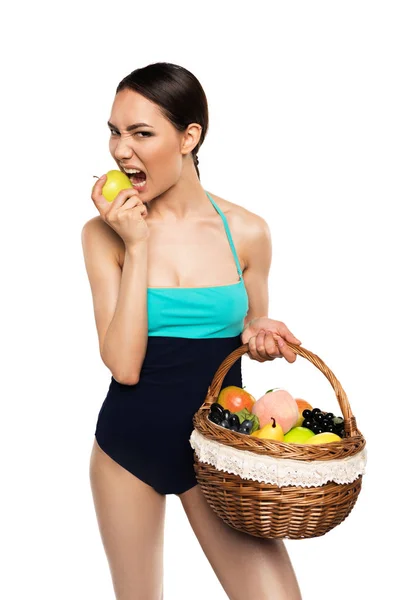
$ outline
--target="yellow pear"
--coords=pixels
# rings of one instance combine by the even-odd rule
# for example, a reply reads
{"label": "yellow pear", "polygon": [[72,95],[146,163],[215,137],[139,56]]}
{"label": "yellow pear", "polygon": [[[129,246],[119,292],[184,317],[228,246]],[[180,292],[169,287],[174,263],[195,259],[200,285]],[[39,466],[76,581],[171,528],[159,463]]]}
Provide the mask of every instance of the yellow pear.
{"label": "yellow pear", "polygon": [[258,431],[258,438],[263,439],[269,439],[279,441],[284,441],[284,435],[283,430],[280,424],[276,422],[275,418],[271,416],[272,423],[267,424]]}

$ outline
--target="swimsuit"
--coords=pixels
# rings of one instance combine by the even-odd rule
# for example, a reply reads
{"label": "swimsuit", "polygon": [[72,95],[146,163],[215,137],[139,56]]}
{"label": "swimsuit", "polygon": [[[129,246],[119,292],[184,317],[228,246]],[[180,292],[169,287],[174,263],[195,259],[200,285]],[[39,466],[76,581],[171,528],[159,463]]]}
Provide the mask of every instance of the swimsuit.
{"label": "swimsuit", "polygon": [[[241,335],[249,305],[240,265],[226,218],[211,196],[205,192],[221,217],[237,267],[239,282],[229,285],[202,287],[170,287],[148,288],[148,344],[138,383],[132,385],[120,384],[112,376],[107,395],[98,414],[95,436],[100,447],[117,463],[162,494],[181,494],[197,484],[194,468],[194,455],[189,440],[193,427],[192,418],[204,402],[208,389],[219,366],[228,355],[242,344]],[[241,356],[231,367],[224,378],[221,389],[230,385],[242,387]]]}

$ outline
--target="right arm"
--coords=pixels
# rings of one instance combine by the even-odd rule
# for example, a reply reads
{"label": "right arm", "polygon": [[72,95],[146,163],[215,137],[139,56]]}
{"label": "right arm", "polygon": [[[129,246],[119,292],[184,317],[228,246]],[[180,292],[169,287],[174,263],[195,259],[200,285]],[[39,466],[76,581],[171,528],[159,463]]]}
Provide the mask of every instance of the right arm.
{"label": "right arm", "polygon": [[125,258],[122,270],[118,262],[117,249],[121,241],[113,230],[98,217],[90,220],[84,225],[81,236],[86,269],[91,288],[101,358],[117,381],[123,384],[132,385],[137,384],[147,348],[148,332],[147,299],[147,266],[148,250],[147,239],[125,249]]}

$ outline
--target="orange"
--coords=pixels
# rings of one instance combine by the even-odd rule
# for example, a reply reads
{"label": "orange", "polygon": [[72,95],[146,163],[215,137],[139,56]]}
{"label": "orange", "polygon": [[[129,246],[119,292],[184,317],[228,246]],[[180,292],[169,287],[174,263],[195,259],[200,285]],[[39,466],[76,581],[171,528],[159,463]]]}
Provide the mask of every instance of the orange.
{"label": "orange", "polygon": [[311,410],[313,409],[312,405],[305,400],[300,398],[295,398],[295,400],[297,404],[299,412],[299,416],[298,420],[295,425],[295,427],[299,427],[303,425],[304,418],[302,415],[303,410],[307,409]]}

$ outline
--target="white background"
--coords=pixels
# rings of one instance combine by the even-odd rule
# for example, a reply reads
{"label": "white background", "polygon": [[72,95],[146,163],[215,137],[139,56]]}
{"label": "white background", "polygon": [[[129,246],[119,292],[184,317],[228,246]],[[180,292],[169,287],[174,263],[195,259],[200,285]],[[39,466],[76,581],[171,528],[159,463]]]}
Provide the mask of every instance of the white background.
{"label": "white background", "polygon": [[[1,45],[3,79],[1,140],[2,146],[2,410],[1,572],[0,596],[9,600],[38,597],[44,600],[111,600],[114,595],[92,503],[88,472],[96,418],[108,387],[110,373],[100,359],[89,285],[84,267],[80,236],[83,224],[97,213],[90,197],[93,178],[116,166],[108,151],[108,121],[117,83],[134,69],[158,61],[174,62],[191,70],[203,85],[209,102],[210,130],[199,153],[202,187],[262,216],[270,226],[274,248],[270,279],[270,317],[284,321],[306,348],[319,355],[341,381],[368,446],[368,469],[356,507],[343,523],[321,538],[286,542],[305,600],[393,597],[398,589],[397,565],[388,545],[398,543],[398,485],[399,369],[398,221],[394,213],[399,200],[399,19],[396,2],[343,1],[329,2],[200,2],[136,3],[23,3],[6,10]],[[177,497],[168,496],[165,538],[165,600],[227,598],[194,535]],[[271,387],[282,387],[338,414],[338,408],[332,386],[318,370],[301,357],[292,365],[283,360],[262,364],[243,357],[244,384],[257,398]]]}

